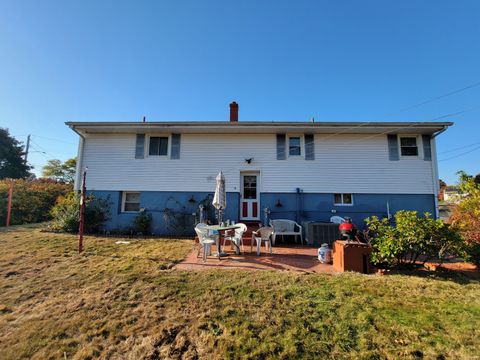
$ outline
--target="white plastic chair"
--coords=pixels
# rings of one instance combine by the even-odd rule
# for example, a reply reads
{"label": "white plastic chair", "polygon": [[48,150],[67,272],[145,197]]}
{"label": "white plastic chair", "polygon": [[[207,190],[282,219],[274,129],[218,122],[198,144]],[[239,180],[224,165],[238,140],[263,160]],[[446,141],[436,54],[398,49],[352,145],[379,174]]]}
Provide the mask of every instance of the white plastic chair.
{"label": "white plastic chair", "polygon": [[261,228],[254,232],[252,232],[251,251],[252,253],[253,247],[253,240],[257,241],[256,242],[257,250],[257,254],[259,257],[262,242],[265,242],[265,245],[267,250],[271,255],[272,253],[272,239],[271,239],[273,232],[274,231],[272,227],[261,227]]}
{"label": "white plastic chair", "polygon": [[339,216],[333,216],[330,218],[330,222],[333,223],[337,224],[341,224],[345,222],[345,219]]}
{"label": "white plastic chair", "polygon": [[199,241],[199,248],[197,254],[198,259],[201,249],[203,249],[203,261],[206,262],[207,256],[211,251],[211,245],[215,243],[218,248],[218,235],[210,234],[209,229],[206,228],[207,224],[200,223],[195,227],[195,231],[198,237]]}
{"label": "white plastic chair", "polygon": [[229,241],[231,245],[235,243],[235,249],[237,252],[240,248],[240,244],[242,248],[242,252],[244,252],[243,234],[247,231],[247,227],[245,224],[241,223],[237,223],[236,226],[239,226],[239,228],[235,229],[233,236],[232,235],[224,237],[223,246],[225,246],[226,241]]}
{"label": "white plastic chair", "polygon": [[285,235],[290,236],[295,236],[295,240],[297,243],[297,236],[301,237],[300,238],[300,244],[303,245],[302,226],[296,222],[291,220],[285,219],[275,219],[270,221],[270,226],[274,228],[273,239],[273,245],[275,245],[276,237],[280,235],[282,236],[282,240]]}

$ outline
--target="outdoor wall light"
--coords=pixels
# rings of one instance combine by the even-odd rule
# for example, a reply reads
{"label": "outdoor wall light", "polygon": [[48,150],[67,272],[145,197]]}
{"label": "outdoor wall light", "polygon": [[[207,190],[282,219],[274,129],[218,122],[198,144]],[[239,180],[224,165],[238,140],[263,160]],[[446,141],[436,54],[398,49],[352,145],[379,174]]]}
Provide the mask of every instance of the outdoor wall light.
{"label": "outdoor wall light", "polygon": [[247,164],[251,164],[251,162],[252,162],[254,158],[253,157],[251,158],[245,159],[245,161]]}
{"label": "outdoor wall light", "polygon": [[275,205],[275,207],[282,207],[283,205],[280,200],[281,199],[277,199],[277,201]]}
{"label": "outdoor wall light", "polygon": [[193,203],[197,202],[196,201],[194,197],[194,195],[192,195],[188,201],[188,202]]}

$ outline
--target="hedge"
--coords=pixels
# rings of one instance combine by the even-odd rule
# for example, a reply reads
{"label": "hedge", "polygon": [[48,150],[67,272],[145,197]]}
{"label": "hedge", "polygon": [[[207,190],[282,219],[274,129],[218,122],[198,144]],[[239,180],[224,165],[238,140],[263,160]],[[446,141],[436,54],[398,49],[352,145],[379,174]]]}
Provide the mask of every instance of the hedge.
{"label": "hedge", "polygon": [[10,224],[12,225],[42,222],[51,219],[50,211],[55,204],[58,197],[67,193],[72,190],[72,185],[60,183],[50,179],[36,179],[31,181],[19,179],[5,179],[0,181],[0,226],[5,226],[7,216],[8,194],[10,185],[13,180],[14,186],[12,201],[12,206]]}

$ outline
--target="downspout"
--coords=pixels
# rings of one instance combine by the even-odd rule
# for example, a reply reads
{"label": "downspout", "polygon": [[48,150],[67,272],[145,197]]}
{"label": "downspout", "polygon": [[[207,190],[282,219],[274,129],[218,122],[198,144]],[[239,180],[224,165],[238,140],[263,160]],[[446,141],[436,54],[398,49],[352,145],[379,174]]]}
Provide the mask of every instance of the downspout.
{"label": "downspout", "polygon": [[299,222],[300,218],[301,199],[301,190],[300,188],[296,188],[296,222]]}
{"label": "downspout", "polygon": [[436,137],[441,134],[447,130],[448,126],[444,126],[443,129],[433,134],[431,138],[432,165],[432,169],[434,186],[434,200],[435,214],[435,218],[438,219],[439,217],[439,207],[438,203],[439,187],[439,180],[438,163],[437,158],[436,141]]}
{"label": "downspout", "polygon": [[447,130],[448,126],[443,126],[443,128],[444,129],[440,130],[432,135],[432,138],[436,138],[437,136],[441,134]]}
{"label": "downspout", "polygon": [[74,184],[74,188],[75,192],[80,190],[81,182],[81,176],[83,165],[83,157],[84,149],[85,137],[73,127],[71,127],[72,130],[78,134],[80,138],[78,147],[77,156],[76,171]]}

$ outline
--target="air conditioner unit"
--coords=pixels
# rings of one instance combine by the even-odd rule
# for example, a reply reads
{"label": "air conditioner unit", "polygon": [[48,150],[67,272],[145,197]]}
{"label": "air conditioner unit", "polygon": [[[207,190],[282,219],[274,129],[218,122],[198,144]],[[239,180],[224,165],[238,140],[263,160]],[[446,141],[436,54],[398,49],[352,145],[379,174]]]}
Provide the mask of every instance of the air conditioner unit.
{"label": "air conditioner unit", "polygon": [[339,225],[338,224],[322,222],[307,221],[302,223],[302,226],[304,230],[304,237],[307,244],[320,246],[321,244],[326,243],[331,247],[334,240],[340,239]]}

